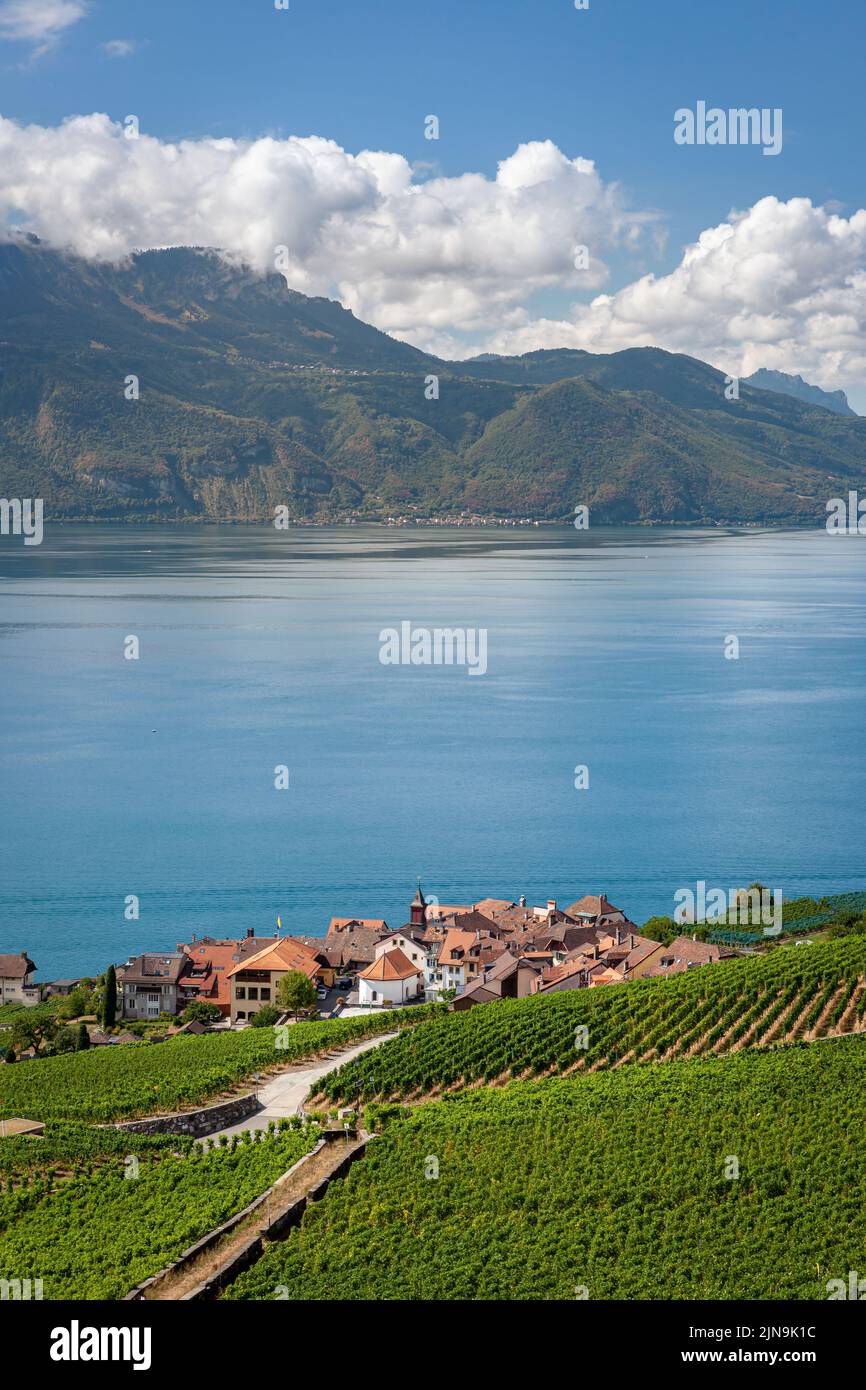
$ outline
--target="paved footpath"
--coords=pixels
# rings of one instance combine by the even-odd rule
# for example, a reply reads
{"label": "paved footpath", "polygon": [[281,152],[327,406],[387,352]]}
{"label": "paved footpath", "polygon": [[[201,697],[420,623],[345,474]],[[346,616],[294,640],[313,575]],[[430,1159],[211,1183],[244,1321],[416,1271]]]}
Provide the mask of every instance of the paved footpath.
{"label": "paved footpath", "polygon": [[396,1037],[397,1033],[387,1033],[309,1063],[301,1062],[265,1083],[259,1090],[259,1098],[262,1108],[242,1121],[212,1133],[206,1137],[211,1142],[223,1135],[231,1136],[245,1130],[265,1130],[270,1121],[298,1114],[312,1087],[314,1082],[368,1050]]}

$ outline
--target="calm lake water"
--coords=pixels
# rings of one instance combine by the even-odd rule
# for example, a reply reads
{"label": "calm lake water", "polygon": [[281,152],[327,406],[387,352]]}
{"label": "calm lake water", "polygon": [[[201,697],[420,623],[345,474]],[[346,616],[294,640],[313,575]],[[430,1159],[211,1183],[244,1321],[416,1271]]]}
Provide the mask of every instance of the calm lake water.
{"label": "calm lake water", "polygon": [[[222,936],[270,932],[279,913],[285,931],[324,934],[330,915],[384,916],[393,927],[404,922],[417,877],[443,902],[467,902],[485,895],[567,902],[602,888],[637,921],[672,909],[674,891],[699,879],[727,889],[759,878],[789,896],[866,887],[858,850],[866,793],[863,717],[866,694],[866,541],[819,531],[788,533],[653,530],[300,528],[285,534],[254,527],[111,528],[47,527],[41,548],[0,539],[0,952],[28,949],[43,979],[95,971],[146,948],[166,948],[196,932]],[[382,666],[379,631],[408,620],[415,626],[487,629],[488,669],[482,677],[457,667]],[[140,921],[123,919],[127,894],[140,897]],[[124,660],[124,638],[140,638],[140,660]],[[589,790],[573,787],[577,764],[589,766]],[[739,660],[724,659],[726,636],[739,637]],[[274,768],[289,767],[289,789],[275,790]]]}

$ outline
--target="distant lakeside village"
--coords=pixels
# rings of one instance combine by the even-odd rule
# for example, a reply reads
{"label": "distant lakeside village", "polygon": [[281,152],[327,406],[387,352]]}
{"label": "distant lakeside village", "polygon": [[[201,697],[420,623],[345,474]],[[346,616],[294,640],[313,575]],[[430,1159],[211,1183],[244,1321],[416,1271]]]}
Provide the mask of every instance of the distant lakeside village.
{"label": "distant lakeside village", "polygon": [[[604,894],[583,896],[563,909],[552,898],[540,907],[493,897],[451,906],[426,900],[419,883],[406,923],[394,930],[384,919],[332,917],[325,937],[282,935],[258,937],[251,927],[243,939],[229,940],[194,935],[171,952],[145,952],[116,967],[117,1021],[137,1025],[181,1018],[193,1004],[210,1005],[210,1021],[225,1026],[249,1026],[263,1009],[282,1016],[280,983],[287,975],[303,975],[315,990],[316,1011],[325,1016],[352,1015],[442,1000],[456,1011],[536,994],[611,986],[634,979],[669,976],[737,954],[731,947],[683,934],[665,944],[641,932]],[[0,955],[0,1005],[33,1006],[88,986],[90,979],[36,983],[36,964],[23,953]],[[182,1026],[195,1030],[205,1025],[193,1018]],[[118,1041],[98,1033],[90,1042]]]}

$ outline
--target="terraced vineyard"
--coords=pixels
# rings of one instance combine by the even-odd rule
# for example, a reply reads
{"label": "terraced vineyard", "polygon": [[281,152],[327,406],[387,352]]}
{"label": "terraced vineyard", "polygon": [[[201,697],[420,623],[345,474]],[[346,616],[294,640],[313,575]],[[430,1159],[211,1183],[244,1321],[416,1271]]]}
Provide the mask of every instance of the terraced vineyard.
{"label": "terraced vineyard", "polygon": [[431,1019],[327,1076],[319,1094],[333,1102],[342,1099],[419,1095],[462,1083],[578,1071],[593,1071],[630,1062],[656,1062],[798,1041],[862,1030],[866,1025],[866,937],[825,944],[779,947],[768,954],[699,968],[673,977],[488,1004]]}
{"label": "terraced vineyard", "polygon": [[278,1132],[243,1133],[241,1138],[207,1150],[188,1144],[186,1153],[149,1156],[140,1151],[135,1162],[120,1153],[49,1191],[40,1178],[0,1195],[0,1279],[41,1278],[44,1299],[117,1299],[178,1256],[184,1249],[242,1209],[314,1146],[319,1127],[286,1123]]}
{"label": "terraced vineyard", "polygon": [[240,1299],[285,1299],[493,1299],[827,1299],[829,1280],[866,1267],[866,1246],[861,1207],[866,1178],[866,1038],[855,1037],[769,1052],[750,1052],[654,1068],[630,1067],[591,1076],[512,1083],[504,1089],[484,1088],[416,1108],[388,1125],[346,1177],[307,1210],[302,1225],[236,1282],[225,1296]]}
{"label": "terraced vineyard", "polygon": [[39,1183],[45,1187],[53,1187],[66,1178],[92,1168],[96,1164],[132,1154],[149,1155],[164,1150],[173,1151],[190,1149],[193,1139],[174,1135],[147,1135],[116,1129],[60,1121],[47,1123],[43,1136],[37,1138],[22,1136],[0,1136],[0,1191],[11,1192],[28,1184]]}
{"label": "terraced vineyard", "polygon": [[0,1066],[0,1116],[106,1121],[124,1117],[176,1110],[199,1103],[258,1071],[317,1054],[430,1016],[430,1009],[418,1008],[334,1021],[292,1025],[278,1034],[267,1028],[193,1036],[183,1035],[159,1044],[146,1043],[96,1048],[78,1053]]}

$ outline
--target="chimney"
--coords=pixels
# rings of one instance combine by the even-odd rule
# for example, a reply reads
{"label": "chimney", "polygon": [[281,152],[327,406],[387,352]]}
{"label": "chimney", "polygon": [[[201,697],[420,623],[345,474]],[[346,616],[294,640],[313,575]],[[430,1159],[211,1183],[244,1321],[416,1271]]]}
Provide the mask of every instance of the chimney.
{"label": "chimney", "polygon": [[550,915],[556,911],[556,900],[547,900],[547,910]]}
{"label": "chimney", "polygon": [[519,899],[519,906],[525,909],[527,900],[525,895],[521,895]]}
{"label": "chimney", "polygon": [[246,930],[246,938],[249,939],[254,937],[254,928],[249,926]]}

